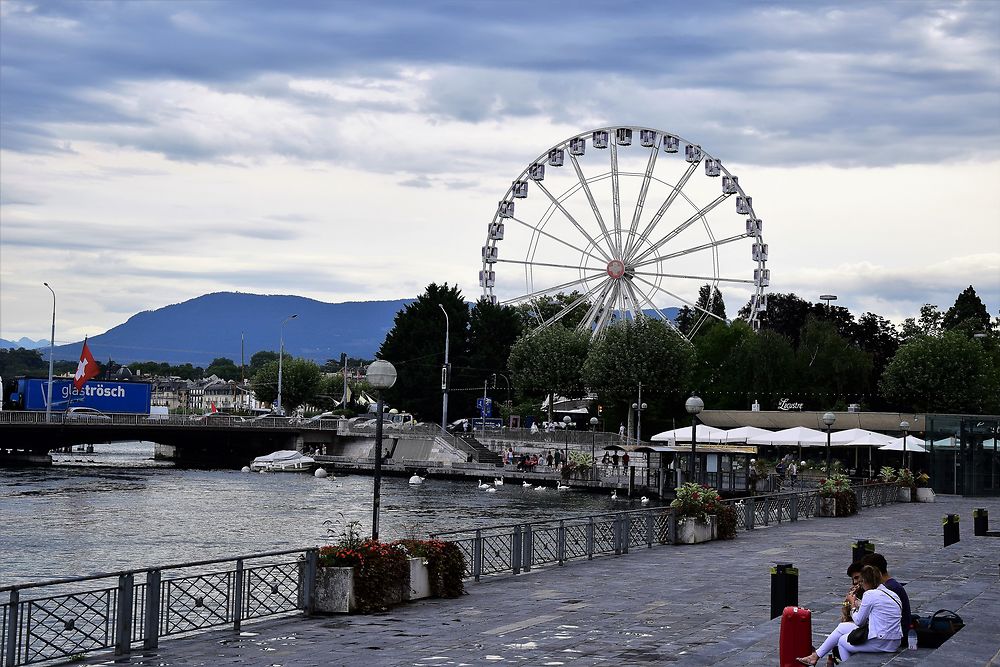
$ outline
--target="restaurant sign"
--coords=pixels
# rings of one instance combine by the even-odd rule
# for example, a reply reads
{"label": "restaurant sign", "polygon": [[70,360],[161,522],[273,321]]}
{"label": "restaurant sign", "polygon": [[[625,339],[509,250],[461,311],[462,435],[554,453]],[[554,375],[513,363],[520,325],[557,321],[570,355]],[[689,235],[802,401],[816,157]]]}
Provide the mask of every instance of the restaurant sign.
{"label": "restaurant sign", "polygon": [[785,411],[802,411],[804,403],[799,402],[793,402],[787,398],[781,398],[778,403],[777,409]]}

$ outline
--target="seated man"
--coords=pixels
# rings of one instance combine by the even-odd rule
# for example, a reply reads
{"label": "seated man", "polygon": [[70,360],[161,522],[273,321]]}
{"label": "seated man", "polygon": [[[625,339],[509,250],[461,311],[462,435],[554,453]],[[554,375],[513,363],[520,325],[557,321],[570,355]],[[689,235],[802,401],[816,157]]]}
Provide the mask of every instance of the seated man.
{"label": "seated man", "polygon": [[878,553],[873,553],[867,555],[861,559],[862,565],[871,565],[875,567],[879,570],[882,580],[883,585],[898,596],[900,600],[902,609],[901,622],[901,626],[903,638],[901,642],[901,646],[906,648],[907,638],[911,623],[911,612],[909,599],[904,587],[895,579],[890,577],[887,571],[887,562],[884,556]]}
{"label": "seated man", "polygon": [[852,598],[860,599],[863,595],[863,588],[860,582],[860,574],[864,564],[861,560],[851,563],[847,570],[847,575],[852,579],[852,584],[842,606],[842,622],[849,622],[852,620],[851,615]]}

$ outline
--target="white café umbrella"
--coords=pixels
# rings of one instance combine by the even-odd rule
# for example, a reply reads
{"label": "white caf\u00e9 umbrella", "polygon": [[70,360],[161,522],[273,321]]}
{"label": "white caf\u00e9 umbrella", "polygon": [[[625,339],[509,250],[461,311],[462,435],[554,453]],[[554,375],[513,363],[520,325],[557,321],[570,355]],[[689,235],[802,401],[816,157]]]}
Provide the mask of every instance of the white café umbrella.
{"label": "white caf\u00e9 umbrella", "polygon": [[747,442],[750,438],[759,437],[763,438],[771,436],[774,432],[765,429],[749,426],[745,426],[726,430],[726,443]]}
{"label": "white caf\u00e9 umbrella", "polygon": [[747,444],[783,446],[792,445],[801,447],[822,446],[826,444],[826,434],[821,431],[800,426],[790,428],[753,437],[747,439]]}
{"label": "white caf\u00e9 umbrella", "polygon": [[889,436],[864,429],[857,428],[853,428],[837,432],[834,432],[831,436],[831,445],[836,446],[879,447],[891,443],[893,438]]}
{"label": "white caf\u00e9 umbrella", "polygon": [[[909,435],[906,438],[906,446],[905,451],[912,453],[926,453],[923,440]],[[889,444],[879,447],[879,451],[904,451],[903,442],[903,438],[894,438]]]}
{"label": "white caf\u00e9 umbrella", "polygon": [[[712,427],[699,423],[696,427],[696,437],[698,443],[722,443],[726,442],[726,431],[718,428]],[[657,442],[672,441],[689,443],[691,440],[691,427],[682,427],[675,429],[659,433],[651,437],[650,441]]]}

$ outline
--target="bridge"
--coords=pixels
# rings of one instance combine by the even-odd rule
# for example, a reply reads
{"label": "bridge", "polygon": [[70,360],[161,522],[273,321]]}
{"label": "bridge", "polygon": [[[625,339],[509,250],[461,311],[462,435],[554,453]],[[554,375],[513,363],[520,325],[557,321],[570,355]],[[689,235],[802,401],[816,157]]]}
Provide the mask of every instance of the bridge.
{"label": "bridge", "polygon": [[[49,452],[84,444],[131,441],[155,442],[156,458],[174,460],[180,464],[199,465],[243,466],[254,457],[281,449],[322,452],[357,457],[371,457],[375,429],[361,427],[344,420],[298,421],[280,417],[250,418],[219,414],[193,416],[177,415],[113,414],[94,416],[54,412],[48,422],[45,413],[29,411],[2,411],[0,415],[0,466],[51,464]],[[396,453],[407,458],[448,459],[465,461],[494,462],[500,458],[472,437],[457,437],[442,430],[436,424],[402,427],[386,424],[383,433],[384,450],[391,455]]]}

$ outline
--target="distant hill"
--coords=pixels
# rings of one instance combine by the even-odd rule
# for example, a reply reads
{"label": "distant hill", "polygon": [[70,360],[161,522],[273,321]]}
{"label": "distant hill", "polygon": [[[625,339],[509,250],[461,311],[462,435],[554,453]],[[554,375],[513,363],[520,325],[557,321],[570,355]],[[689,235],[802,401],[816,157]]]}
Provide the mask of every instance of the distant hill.
{"label": "distant hill", "polygon": [[6,339],[0,338],[0,349],[15,349],[19,348],[30,349],[36,349],[49,346],[49,340],[45,339],[37,340],[38,341],[25,337],[23,337],[16,341],[11,341]]}
{"label": "distant hill", "polygon": [[[112,358],[117,362],[152,361],[205,366],[218,357],[227,357],[239,364],[241,356],[241,333],[245,335],[244,356],[247,362],[255,352],[263,350],[278,351],[281,323],[288,315],[297,314],[297,318],[284,325],[285,353],[323,363],[328,359],[338,358],[342,352],[356,358],[373,358],[393,322],[396,313],[413,300],[328,303],[297,296],[274,296],[223,292],[204,295],[178,304],[136,314],[122,324],[89,339],[90,349],[99,362]],[[55,347],[55,359],[79,359],[81,341]]]}

